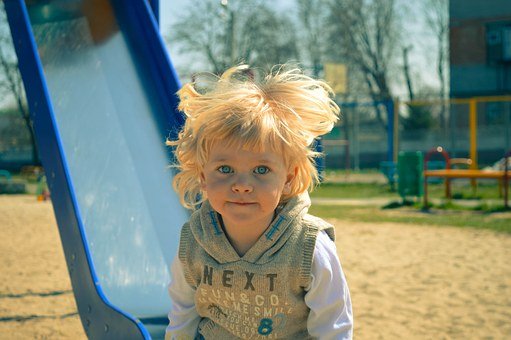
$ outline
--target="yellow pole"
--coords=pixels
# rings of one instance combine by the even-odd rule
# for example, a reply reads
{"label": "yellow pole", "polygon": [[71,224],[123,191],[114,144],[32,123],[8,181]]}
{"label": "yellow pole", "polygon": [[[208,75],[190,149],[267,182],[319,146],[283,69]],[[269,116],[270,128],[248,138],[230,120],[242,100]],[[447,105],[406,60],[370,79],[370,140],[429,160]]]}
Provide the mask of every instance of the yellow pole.
{"label": "yellow pole", "polygon": [[471,168],[476,169],[478,168],[477,161],[477,100],[473,98],[469,100],[469,115],[470,123],[469,121],[470,127],[470,157],[472,161]]}

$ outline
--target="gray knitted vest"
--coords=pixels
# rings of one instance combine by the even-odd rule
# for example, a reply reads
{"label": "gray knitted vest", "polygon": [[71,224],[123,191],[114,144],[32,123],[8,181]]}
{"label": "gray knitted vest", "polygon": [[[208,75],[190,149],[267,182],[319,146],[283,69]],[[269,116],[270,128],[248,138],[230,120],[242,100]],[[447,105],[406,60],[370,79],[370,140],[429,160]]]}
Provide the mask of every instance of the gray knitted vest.
{"label": "gray knitted vest", "polygon": [[260,238],[244,256],[240,257],[229,242],[223,231],[219,217],[207,201],[197,211],[193,213],[189,222],[183,226],[179,248],[179,258],[183,265],[186,280],[196,290],[195,303],[198,314],[203,318],[199,325],[199,333],[206,339],[273,339],[286,338],[305,339],[310,338],[307,329],[307,321],[309,310],[304,301],[305,289],[311,283],[311,268],[316,239],[319,230],[326,230],[331,239],[334,239],[334,228],[322,220],[307,214],[310,201],[307,193],[293,198],[280,208],[276,217]]}

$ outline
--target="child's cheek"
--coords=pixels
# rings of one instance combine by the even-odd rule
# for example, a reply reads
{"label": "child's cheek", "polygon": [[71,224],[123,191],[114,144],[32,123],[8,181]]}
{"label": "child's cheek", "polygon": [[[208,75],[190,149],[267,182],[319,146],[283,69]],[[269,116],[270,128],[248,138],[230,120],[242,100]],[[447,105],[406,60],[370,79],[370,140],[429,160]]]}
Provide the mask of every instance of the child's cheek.
{"label": "child's cheek", "polygon": [[223,189],[230,188],[231,183],[230,182],[227,176],[212,176],[207,183],[208,190],[213,190],[217,191]]}

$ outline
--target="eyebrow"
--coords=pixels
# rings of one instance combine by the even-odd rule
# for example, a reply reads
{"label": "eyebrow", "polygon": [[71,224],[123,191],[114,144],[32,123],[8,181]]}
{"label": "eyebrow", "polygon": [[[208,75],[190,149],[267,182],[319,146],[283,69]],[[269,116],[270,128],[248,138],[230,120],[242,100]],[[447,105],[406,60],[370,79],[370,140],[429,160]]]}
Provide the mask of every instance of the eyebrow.
{"label": "eyebrow", "polygon": [[[268,164],[272,164],[276,162],[269,159],[263,158],[262,159],[258,159],[253,163]],[[232,161],[227,158],[222,157],[220,158],[211,160],[212,163],[220,163],[228,162]]]}

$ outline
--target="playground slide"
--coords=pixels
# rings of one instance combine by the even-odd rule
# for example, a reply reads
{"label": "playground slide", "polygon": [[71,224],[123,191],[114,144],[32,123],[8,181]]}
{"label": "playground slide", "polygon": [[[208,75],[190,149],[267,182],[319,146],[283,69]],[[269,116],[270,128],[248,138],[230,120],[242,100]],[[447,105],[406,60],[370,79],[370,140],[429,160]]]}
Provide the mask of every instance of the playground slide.
{"label": "playground slide", "polygon": [[175,93],[180,85],[167,55],[149,5],[145,0],[52,0],[36,1],[6,0],[5,5],[17,53],[43,163],[50,187],[52,200],[78,308],[85,331],[91,338],[162,338],[170,303],[166,289],[169,278],[168,266],[176,252],[180,228],[188,216],[171,187],[172,171],[169,167],[171,152],[164,144],[166,138],[174,136],[184,120],[176,111]]}

